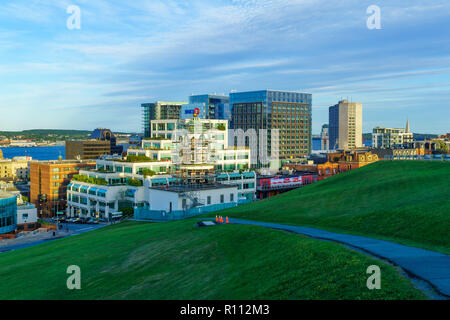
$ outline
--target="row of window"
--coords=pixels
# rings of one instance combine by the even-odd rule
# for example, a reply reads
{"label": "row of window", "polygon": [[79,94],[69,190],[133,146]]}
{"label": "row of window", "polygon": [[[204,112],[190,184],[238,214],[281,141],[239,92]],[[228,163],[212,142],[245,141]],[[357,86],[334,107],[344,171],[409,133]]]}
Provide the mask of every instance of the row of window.
{"label": "row of window", "polygon": [[8,216],[6,217],[0,217],[0,228],[10,226],[14,224],[14,221],[12,216]]}

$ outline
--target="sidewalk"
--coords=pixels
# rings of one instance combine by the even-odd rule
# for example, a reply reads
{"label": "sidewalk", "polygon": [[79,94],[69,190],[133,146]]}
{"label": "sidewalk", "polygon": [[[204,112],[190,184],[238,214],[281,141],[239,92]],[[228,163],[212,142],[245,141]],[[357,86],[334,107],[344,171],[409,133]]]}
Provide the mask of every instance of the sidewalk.
{"label": "sidewalk", "polygon": [[[45,240],[63,237],[70,235],[73,232],[67,232],[64,230],[59,230],[58,232],[55,230],[51,230],[47,232],[38,232],[34,234],[25,235],[23,236],[12,239],[5,239],[1,241],[0,242],[0,248],[2,247],[14,245],[18,245],[30,242]],[[53,232],[55,232],[55,236],[53,236]]]}
{"label": "sidewalk", "polygon": [[351,235],[335,233],[313,228],[261,222],[237,219],[229,219],[230,223],[252,225],[283,230],[305,235],[314,238],[334,241],[348,245],[362,250],[379,257],[385,259],[402,268],[411,274],[429,283],[438,291],[445,296],[450,297],[450,256],[440,253],[418,248],[402,245],[387,241]]}

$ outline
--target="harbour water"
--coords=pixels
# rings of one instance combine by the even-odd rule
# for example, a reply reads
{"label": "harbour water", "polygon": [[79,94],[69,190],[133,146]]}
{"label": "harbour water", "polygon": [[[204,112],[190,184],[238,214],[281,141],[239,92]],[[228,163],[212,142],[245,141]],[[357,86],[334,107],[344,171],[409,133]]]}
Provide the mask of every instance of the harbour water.
{"label": "harbour water", "polygon": [[57,160],[60,155],[65,160],[65,146],[50,146],[48,147],[4,147],[0,148],[2,150],[4,158],[9,158],[26,156],[31,157],[35,160]]}

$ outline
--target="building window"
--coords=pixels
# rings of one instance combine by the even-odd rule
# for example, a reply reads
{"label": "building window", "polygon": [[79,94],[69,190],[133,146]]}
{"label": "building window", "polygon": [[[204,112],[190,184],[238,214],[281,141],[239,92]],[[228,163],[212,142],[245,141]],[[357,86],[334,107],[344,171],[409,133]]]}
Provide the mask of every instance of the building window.
{"label": "building window", "polygon": [[211,203],[211,196],[208,196],[207,199],[207,204],[210,205]]}
{"label": "building window", "polygon": [[230,194],[230,202],[234,202],[234,194]]}
{"label": "building window", "polygon": [[224,195],[222,195],[224,194],[220,195],[220,203],[224,203]]}

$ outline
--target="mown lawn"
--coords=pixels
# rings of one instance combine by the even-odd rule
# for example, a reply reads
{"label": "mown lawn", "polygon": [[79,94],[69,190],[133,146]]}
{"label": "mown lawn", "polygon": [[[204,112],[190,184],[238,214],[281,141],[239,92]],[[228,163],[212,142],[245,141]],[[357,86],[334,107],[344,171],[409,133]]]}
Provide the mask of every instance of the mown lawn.
{"label": "mown lawn", "polygon": [[220,215],[246,219],[316,227],[344,233],[351,233],[393,240],[398,242],[443,252],[450,253],[450,162],[428,161],[381,161],[362,168],[334,176],[317,183],[270,198],[220,212]]}
{"label": "mown lawn", "polygon": [[[127,222],[22,250],[0,254],[0,299],[421,299],[425,297],[391,266],[334,243],[311,239],[295,234],[253,226],[227,225],[200,228],[195,226],[196,219],[159,224]],[[366,286],[366,268],[373,264],[381,266],[382,290],[368,290]],[[69,265],[78,265],[81,269],[81,290],[68,290],[66,286],[67,277],[66,270]]]}

